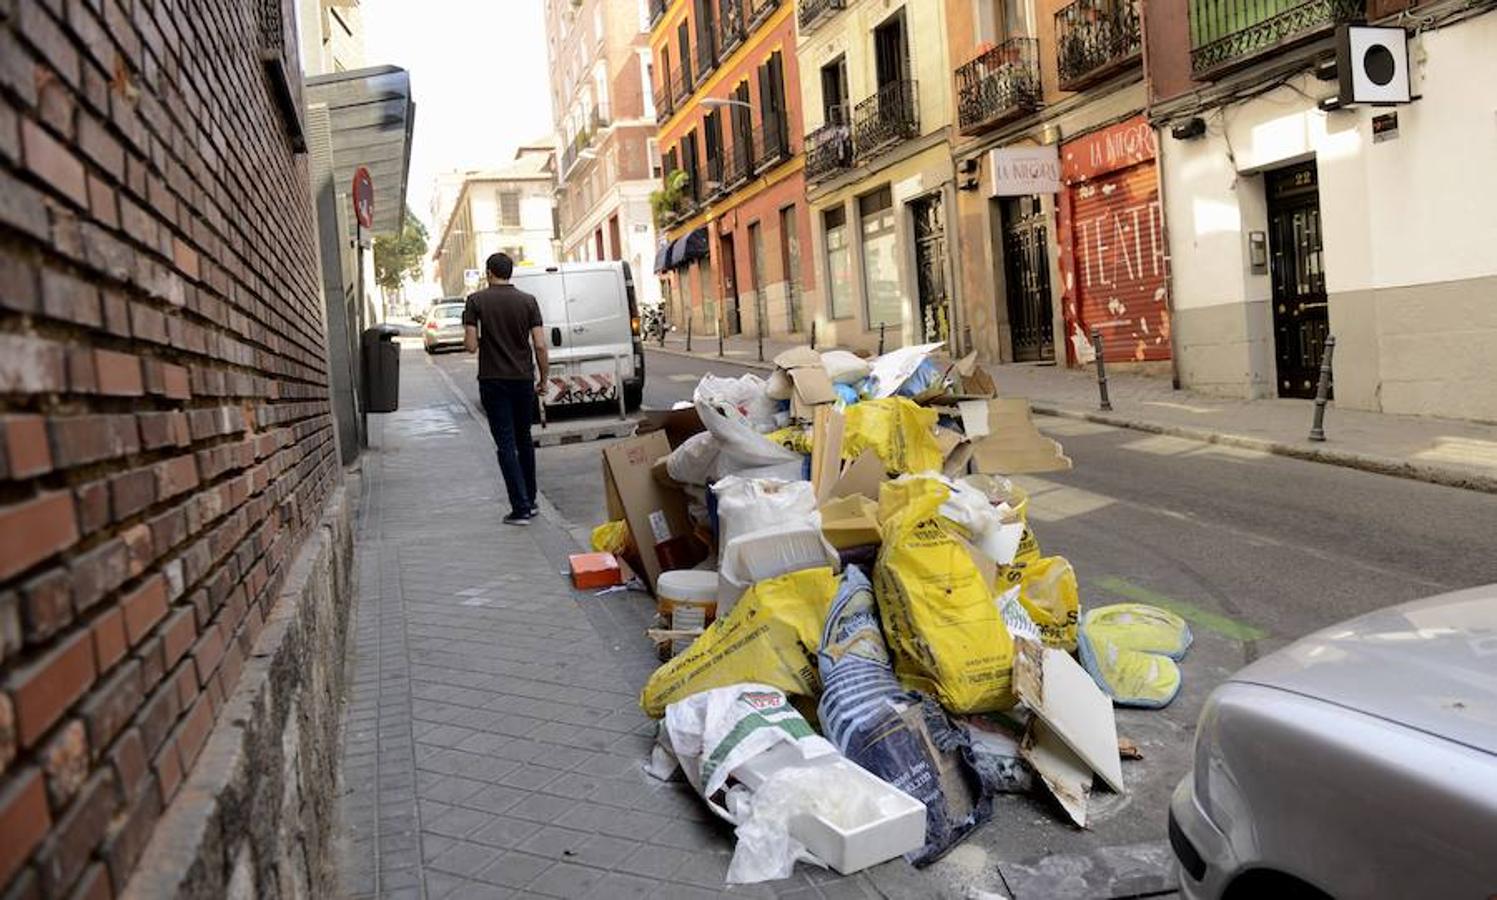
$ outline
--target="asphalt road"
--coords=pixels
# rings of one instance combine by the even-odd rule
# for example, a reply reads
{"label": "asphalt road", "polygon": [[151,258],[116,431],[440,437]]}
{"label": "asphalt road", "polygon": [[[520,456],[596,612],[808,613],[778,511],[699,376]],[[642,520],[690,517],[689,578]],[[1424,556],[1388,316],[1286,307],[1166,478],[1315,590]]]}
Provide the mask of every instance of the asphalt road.
{"label": "asphalt road", "polygon": [[[1170,437],[1148,435],[1091,423],[1039,417],[1040,428],[1063,443],[1075,466],[1069,473],[1016,479],[1032,493],[1030,519],[1044,552],[1066,556],[1077,569],[1084,608],[1133,599],[1173,608],[1191,622],[1196,641],[1183,664],[1185,686],[1179,698],[1163,711],[1118,710],[1119,731],[1138,742],[1146,759],[1125,764],[1128,795],[1093,794],[1093,828],[1083,832],[1064,824],[1058,811],[1029,796],[1001,797],[993,822],[943,866],[951,879],[988,868],[994,863],[1163,839],[1168,795],[1188,767],[1191,738],[1201,702],[1212,687],[1241,665],[1305,633],[1367,610],[1443,591],[1497,581],[1497,497]],[[597,444],[542,448],[538,457],[542,493],[578,537],[604,518]],[[650,352],[645,406],[663,408],[688,397],[699,375],[707,371],[736,376],[747,369]],[[443,355],[434,361],[476,405],[474,363],[463,355]]]}

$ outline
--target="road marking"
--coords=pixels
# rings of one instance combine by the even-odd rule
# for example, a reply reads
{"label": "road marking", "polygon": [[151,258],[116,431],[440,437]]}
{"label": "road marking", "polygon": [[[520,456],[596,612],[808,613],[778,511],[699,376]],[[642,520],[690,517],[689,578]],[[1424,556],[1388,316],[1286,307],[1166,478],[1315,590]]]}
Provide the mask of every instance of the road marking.
{"label": "road marking", "polygon": [[668,381],[680,383],[693,382],[699,381],[703,375],[696,373],[678,373],[667,376]]}
{"label": "road marking", "polygon": [[1233,640],[1241,642],[1257,641],[1269,637],[1269,632],[1261,628],[1162,594],[1140,586],[1117,576],[1105,576],[1093,580],[1093,584],[1105,590],[1133,601],[1157,606],[1173,612],[1189,622]]}

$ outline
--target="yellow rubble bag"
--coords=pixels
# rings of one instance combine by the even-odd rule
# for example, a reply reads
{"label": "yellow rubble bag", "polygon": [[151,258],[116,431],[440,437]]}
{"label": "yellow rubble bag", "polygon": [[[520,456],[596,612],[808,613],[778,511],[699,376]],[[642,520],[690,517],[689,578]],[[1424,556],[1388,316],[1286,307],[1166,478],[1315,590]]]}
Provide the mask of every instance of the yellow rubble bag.
{"label": "yellow rubble bag", "polygon": [[1064,557],[1043,557],[1021,568],[1019,601],[1039,628],[1042,641],[1047,646],[1071,652],[1077,648],[1077,629],[1079,614],[1079,590],[1074,569]]}
{"label": "yellow rubble bag", "polygon": [[986,576],[970,554],[960,527],[936,513],[950,492],[938,479],[913,477],[884,483],[880,492],[879,511],[883,543],[876,562],[874,587],[897,677],[905,687],[934,696],[951,713],[962,714],[1001,710],[1014,704],[1010,678],[1015,648]]}
{"label": "yellow rubble bag", "polygon": [[660,718],[669,704],[705,690],[748,682],[766,684],[790,694],[814,698],[820,693],[817,654],[824,621],[839,580],[829,567],[806,569],[758,582],[736,602],[729,613],[711,624],[683,653],[657,668],[641,693],[641,707],[649,717]]}
{"label": "yellow rubble bag", "polygon": [[1116,705],[1150,708],[1167,706],[1180,691],[1181,675],[1176,660],[1181,659],[1191,643],[1192,635],[1186,622],[1174,613],[1147,604],[1123,603],[1090,610],[1081,620],[1078,637],[1079,656],[1083,666]]}
{"label": "yellow rubble bag", "polygon": [[793,425],[768,433],[765,437],[788,450],[799,453],[808,454],[812,453],[812,441],[810,429],[806,427]]}
{"label": "yellow rubble bag", "polygon": [[616,520],[606,522],[595,527],[591,534],[591,547],[596,552],[604,552],[622,555],[626,553],[631,542],[631,537],[627,522],[623,520]]}
{"label": "yellow rubble bag", "polygon": [[943,454],[933,432],[938,416],[937,411],[923,407],[902,396],[865,401],[846,408],[842,450],[844,460],[854,460],[868,449],[872,449],[889,472],[914,473],[940,470],[943,463]]}

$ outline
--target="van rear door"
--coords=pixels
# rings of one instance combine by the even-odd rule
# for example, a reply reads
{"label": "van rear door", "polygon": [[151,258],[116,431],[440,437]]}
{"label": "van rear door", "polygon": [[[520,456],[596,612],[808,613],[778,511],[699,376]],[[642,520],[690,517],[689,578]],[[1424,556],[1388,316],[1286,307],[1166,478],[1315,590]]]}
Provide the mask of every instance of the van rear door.
{"label": "van rear door", "polygon": [[621,264],[615,263],[600,263],[593,265],[568,266],[565,273],[566,308],[572,364],[567,370],[573,374],[605,374],[612,377],[614,371],[614,357],[619,357],[620,371],[625,381],[635,377],[630,313]]}
{"label": "van rear door", "polygon": [[567,324],[567,307],[562,274],[554,266],[541,270],[526,267],[515,270],[513,281],[515,287],[535,297],[541,312],[547,345],[549,349],[553,371],[557,371],[556,364],[565,361],[570,343],[570,331]]}

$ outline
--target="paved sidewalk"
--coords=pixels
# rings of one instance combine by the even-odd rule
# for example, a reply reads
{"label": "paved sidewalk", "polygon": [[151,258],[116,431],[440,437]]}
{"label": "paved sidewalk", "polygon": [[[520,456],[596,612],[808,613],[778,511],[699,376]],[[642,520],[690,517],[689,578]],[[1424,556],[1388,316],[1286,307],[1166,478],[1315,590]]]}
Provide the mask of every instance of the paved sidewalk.
{"label": "paved sidewalk", "polygon": [[[344,892],[354,897],[710,897],[722,894],[732,838],[683,783],[660,784],[640,770],[653,738],[653,724],[637,708],[638,691],[656,662],[642,633],[650,602],[639,595],[573,593],[562,573],[571,539],[547,519],[523,529],[501,525],[504,503],[489,436],[418,352],[403,354],[402,412],[370,418],[371,450],[363,456],[363,491],[358,535],[359,591],[355,616],[352,688],[345,729],[342,867]],[[869,876],[844,879],[802,867],[793,878],[772,885],[735,888],[726,896],[860,897],[907,892],[874,886]],[[895,884],[914,870],[897,860],[886,867]]]}
{"label": "paved sidewalk", "polygon": [[[1167,380],[1109,372],[1110,413],[1098,410],[1098,393],[1093,371],[1050,365],[1012,364],[988,367],[1001,394],[1028,397],[1038,413],[1085,419],[1116,426],[1231,445],[1309,460],[1452,486],[1497,493],[1497,426],[1429,417],[1401,416],[1328,406],[1325,422],[1326,442],[1310,442],[1307,437],[1313,415],[1312,401],[1280,399],[1244,400],[1173,389]],[[770,363],[759,364],[757,342],[752,339],[726,338],[723,359],[740,365],[769,369]],[[693,336],[692,356],[717,360],[717,339]],[[648,348],[684,355],[684,335],[671,334],[662,348],[652,341]],[[769,360],[792,343],[765,340],[764,357]]]}

